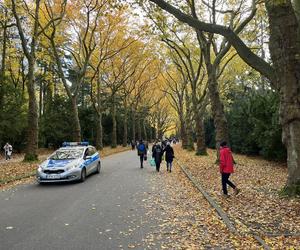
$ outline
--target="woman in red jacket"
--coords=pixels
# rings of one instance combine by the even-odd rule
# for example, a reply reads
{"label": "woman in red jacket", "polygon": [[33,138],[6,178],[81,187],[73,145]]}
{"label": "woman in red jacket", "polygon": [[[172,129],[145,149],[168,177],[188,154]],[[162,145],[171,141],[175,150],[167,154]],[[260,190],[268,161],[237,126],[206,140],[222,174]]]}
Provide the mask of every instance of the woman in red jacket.
{"label": "woman in red jacket", "polygon": [[225,197],[228,197],[227,184],[234,189],[234,193],[238,195],[239,189],[229,180],[230,174],[234,172],[233,165],[234,161],[233,160],[232,154],[230,149],[227,145],[226,141],[223,141],[220,145],[220,172],[222,176],[222,185],[223,193]]}

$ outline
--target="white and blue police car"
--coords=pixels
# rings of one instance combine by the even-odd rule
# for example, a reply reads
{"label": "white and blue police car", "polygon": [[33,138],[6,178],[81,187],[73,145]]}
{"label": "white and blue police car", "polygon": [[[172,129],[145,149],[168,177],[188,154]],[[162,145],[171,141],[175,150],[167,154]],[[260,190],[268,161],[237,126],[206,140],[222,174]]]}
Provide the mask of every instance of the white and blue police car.
{"label": "white and blue police car", "polygon": [[57,150],[52,154],[43,162],[39,166],[36,173],[36,178],[39,183],[62,182],[80,181],[84,182],[87,176],[93,173],[100,173],[101,165],[100,156],[97,150],[87,142],[64,142],[62,147]]}

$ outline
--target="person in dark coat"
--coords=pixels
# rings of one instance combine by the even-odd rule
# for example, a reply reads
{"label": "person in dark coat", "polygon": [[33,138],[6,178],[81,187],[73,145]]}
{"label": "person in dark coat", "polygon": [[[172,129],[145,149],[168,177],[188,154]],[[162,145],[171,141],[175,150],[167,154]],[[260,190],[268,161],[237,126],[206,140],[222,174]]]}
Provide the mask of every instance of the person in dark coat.
{"label": "person in dark coat", "polygon": [[170,142],[167,142],[167,144],[164,150],[166,163],[167,163],[167,171],[171,172],[172,170],[172,164],[174,157],[174,151],[171,145],[170,146]]}
{"label": "person in dark coat", "polygon": [[140,140],[139,144],[137,146],[137,151],[138,155],[140,158],[140,168],[143,168],[143,161],[146,160],[147,156],[147,150],[145,145],[143,141],[144,140]]}
{"label": "person in dark coat", "polygon": [[160,166],[162,159],[163,151],[161,145],[161,144],[162,143],[158,142],[154,144],[152,148],[152,157],[154,158],[156,165],[156,171],[159,172],[160,170]]}

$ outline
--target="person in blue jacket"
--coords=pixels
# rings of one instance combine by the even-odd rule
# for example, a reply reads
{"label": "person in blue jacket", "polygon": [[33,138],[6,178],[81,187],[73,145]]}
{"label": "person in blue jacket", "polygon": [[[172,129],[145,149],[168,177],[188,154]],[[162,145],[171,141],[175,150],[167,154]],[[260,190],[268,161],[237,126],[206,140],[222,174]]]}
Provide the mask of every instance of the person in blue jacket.
{"label": "person in blue jacket", "polygon": [[140,168],[143,168],[143,161],[147,159],[147,150],[145,145],[143,141],[144,140],[140,140],[137,146],[137,151],[138,155],[140,158]]}

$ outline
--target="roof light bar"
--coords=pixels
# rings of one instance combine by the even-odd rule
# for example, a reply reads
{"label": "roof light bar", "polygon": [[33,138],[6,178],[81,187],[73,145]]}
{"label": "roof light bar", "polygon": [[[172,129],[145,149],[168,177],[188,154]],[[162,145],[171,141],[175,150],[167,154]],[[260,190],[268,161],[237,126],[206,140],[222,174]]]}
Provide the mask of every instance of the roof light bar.
{"label": "roof light bar", "polygon": [[65,147],[80,146],[88,146],[89,144],[89,142],[85,141],[81,142],[63,142],[62,146]]}

